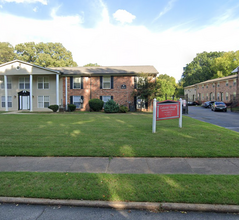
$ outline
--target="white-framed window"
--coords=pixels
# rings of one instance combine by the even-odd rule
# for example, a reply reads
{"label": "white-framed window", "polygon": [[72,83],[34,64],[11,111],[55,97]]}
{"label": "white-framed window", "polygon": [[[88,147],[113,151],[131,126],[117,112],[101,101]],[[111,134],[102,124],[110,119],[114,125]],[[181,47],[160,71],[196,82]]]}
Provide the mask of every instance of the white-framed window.
{"label": "white-framed window", "polygon": [[81,77],[73,77],[73,89],[81,89]]}
{"label": "white-framed window", "polygon": [[202,86],[202,90],[204,87],[204,83]]}
{"label": "white-framed window", "polygon": [[[12,82],[11,84],[12,80],[11,82],[11,77],[7,77],[7,89],[11,89],[12,87]],[[0,87],[1,89],[5,89],[4,77],[0,77]]]}
{"label": "white-framed window", "polygon": [[83,101],[82,96],[73,96],[72,103],[73,101],[73,103],[76,107],[78,109],[84,107],[82,105]]}
{"label": "white-framed window", "polygon": [[215,97],[214,92],[212,98],[214,101]]}
{"label": "white-framed window", "polygon": [[146,108],[145,103],[145,99],[140,99],[142,98],[137,97],[136,104],[136,109],[145,109]]}
{"label": "white-framed window", "polygon": [[202,100],[204,100],[204,94],[202,94]]}
{"label": "white-framed window", "polygon": [[109,76],[103,76],[105,77],[101,77],[103,78],[102,87],[104,89],[110,89],[111,87],[111,77]]}
{"label": "white-framed window", "polygon": [[42,77],[38,77],[38,89],[49,89],[49,77],[44,77],[40,76]]}
{"label": "white-framed window", "polygon": [[19,80],[19,89],[30,89],[30,78],[28,77],[20,77]]}
{"label": "white-framed window", "polygon": [[226,92],[226,100],[228,100],[228,96],[229,96],[228,92]]}
{"label": "white-framed window", "polygon": [[220,98],[220,93],[217,93],[217,99],[219,102]]}
{"label": "white-framed window", "polygon": [[226,80],[226,86],[228,86],[228,80]]}
{"label": "white-framed window", "polygon": [[220,87],[220,83],[218,81],[217,86],[218,87]]}
{"label": "white-framed window", "polygon": [[111,100],[111,96],[102,96],[102,100],[105,104],[108,100]]}
{"label": "white-framed window", "polygon": [[49,96],[38,96],[38,108],[48,108],[50,104],[50,100]]}
{"label": "white-framed window", "polygon": [[206,88],[208,88],[208,84],[206,84]]}
{"label": "white-framed window", "polygon": [[[12,106],[12,96],[9,96],[7,97],[8,101],[7,99],[8,107],[11,108]],[[5,98],[5,96],[2,96],[1,98],[2,108],[6,107]]]}
{"label": "white-framed window", "polygon": [[215,84],[213,83],[212,85],[214,89],[215,85]]}
{"label": "white-framed window", "polygon": [[234,79],[233,84],[233,86],[236,86],[236,79]]}

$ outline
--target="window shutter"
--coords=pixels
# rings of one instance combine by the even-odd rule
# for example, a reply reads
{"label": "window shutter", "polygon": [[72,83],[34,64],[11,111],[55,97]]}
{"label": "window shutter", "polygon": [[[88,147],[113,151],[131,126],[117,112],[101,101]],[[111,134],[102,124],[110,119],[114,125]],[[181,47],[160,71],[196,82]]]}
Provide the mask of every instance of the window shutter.
{"label": "window shutter", "polygon": [[82,101],[81,106],[81,108],[83,108],[84,98],[84,96],[81,96]]}
{"label": "window shutter", "polygon": [[113,100],[113,96],[111,96],[112,101]]}
{"label": "window shutter", "polygon": [[135,75],[134,77],[134,87],[136,90],[137,86],[137,79]]}
{"label": "window shutter", "polygon": [[102,96],[100,96],[100,100],[102,100]]}
{"label": "window shutter", "polygon": [[111,76],[111,89],[115,88],[114,87],[113,83],[114,79],[113,81],[113,76]]}
{"label": "window shutter", "polygon": [[83,76],[81,76],[81,89],[83,89]]}
{"label": "window shutter", "polygon": [[73,104],[73,96],[70,96],[70,104]]}
{"label": "window shutter", "polygon": [[100,89],[102,89],[102,84],[103,80],[102,76],[100,76]]}
{"label": "window shutter", "polygon": [[71,76],[70,79],[70,89],[73,89],[73,76]]}
{"label": "window shutter", "polygon": [[136,110],[137,108],[136,109],[137,106],[137,99],[135,95],[134,97],[134,106]]}
{"label": "window shutter", "polygon": [[145,104],[145,108],[148,109],[148,102],[146,100]]}

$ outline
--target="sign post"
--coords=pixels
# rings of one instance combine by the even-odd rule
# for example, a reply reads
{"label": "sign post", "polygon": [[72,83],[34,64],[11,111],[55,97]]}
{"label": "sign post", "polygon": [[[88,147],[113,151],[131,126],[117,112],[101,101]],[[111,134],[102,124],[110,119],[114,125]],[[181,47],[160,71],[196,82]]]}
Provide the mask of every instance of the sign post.
{"label": "sign post", "polygon": [[161,120],[174,119],[179,118],[179,127],[182,128],[182,100],[180,97],[180,101],[174,101],[168,100],[161,102],[157,102],[155,98],[153,104],[153,118],[152,129],[152,133],[156,133],[156,121]]}

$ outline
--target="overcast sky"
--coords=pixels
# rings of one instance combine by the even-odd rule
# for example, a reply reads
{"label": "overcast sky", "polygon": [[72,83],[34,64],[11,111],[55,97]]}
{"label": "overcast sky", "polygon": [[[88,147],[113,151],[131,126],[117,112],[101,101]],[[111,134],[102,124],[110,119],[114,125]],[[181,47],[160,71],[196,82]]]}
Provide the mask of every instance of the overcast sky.
{"label": "overcast sky", "polygon": [[167,74],[180,80],[184,66],[192,61],[196,54],[205,51],[234,51],[239,50],[239,0],[233,0],[0,0],[0,42],[8,42],[14,46],[19,43],[32,42],[60,42],[65,47],[72,52],[74,61],[80,66],[90,63],[97,63],[103,66],[126,65],[154,65],[160,74]]}

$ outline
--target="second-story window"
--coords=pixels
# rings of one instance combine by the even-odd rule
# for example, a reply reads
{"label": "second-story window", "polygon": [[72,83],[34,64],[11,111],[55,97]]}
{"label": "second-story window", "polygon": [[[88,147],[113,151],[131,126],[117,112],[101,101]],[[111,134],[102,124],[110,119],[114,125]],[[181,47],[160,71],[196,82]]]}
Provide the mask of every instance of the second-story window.
{"label": "second-story window", "polygon": [[49,77],[38,77],[38,89],[49,89]]}
{"label": "second-story window", "polygon": [[30,89],[30,82],[29,77],[20,77],[19,80],[19,89]]}

